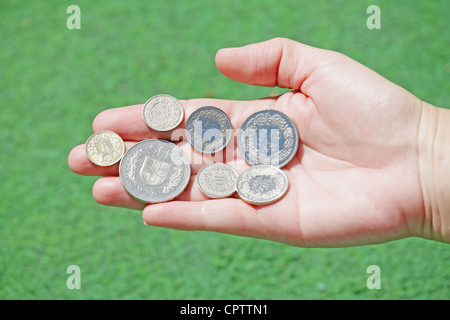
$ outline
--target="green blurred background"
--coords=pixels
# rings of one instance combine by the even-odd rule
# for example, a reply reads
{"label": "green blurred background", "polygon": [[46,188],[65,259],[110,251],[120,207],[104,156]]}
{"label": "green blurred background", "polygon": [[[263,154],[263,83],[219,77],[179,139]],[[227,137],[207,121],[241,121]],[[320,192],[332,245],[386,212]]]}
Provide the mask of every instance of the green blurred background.
{"label": "green blurred background", "polygon": [[[0,299],[450,299],[450,246],[421,239],[407,239],[379,245],[337,249],[303,249],[267,241],[208,232],[187,232],[144,226],[139,211],[101,206],[92,199],[91,189],[96,177],[82,177],[71,172],[67,165],[67,156],[72,147],[84,142],[92,132],[92,119],[104,109],[142,103],[154,94],[167,93],[182,99],[202,97],[247,100],[284,92],[280,89],[256,87],[237,83],[224,77],[214,66],[215,51],[223,47],[238,46],[282,36],[315,46],[339,51],[359,61],[428,102],[443,107],[448,107],[450,87],[449,25],[450,1],[266,1],[95,1],[81,0],[59,1],[28,1],[0,0],[0,85],[1,105],[0,128],[0,195]],[[367,7],[375,3],[381,7],[381,30],[370,30],[366,27]],[[81,8],[81,30],[68,30],[66,8],[73,3]],[[78,265],[81,269],[81,290],[69,290],[66,286],[68,265]],[[368,290],[366,268],[374,264],[381,268],[381,290]]]}

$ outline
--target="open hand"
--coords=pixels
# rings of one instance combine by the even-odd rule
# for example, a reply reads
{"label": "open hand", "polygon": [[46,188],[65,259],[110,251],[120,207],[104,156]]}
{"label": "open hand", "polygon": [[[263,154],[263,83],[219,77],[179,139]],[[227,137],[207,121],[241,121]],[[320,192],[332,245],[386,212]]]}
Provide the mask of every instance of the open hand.
{"label": "open hand", "polygon": [[[417,140],[423,103],[413,95],[364,66],[339,53],[315,48],[286,39],[278,38],[239,48],[221,49],[216,56],[216,63],[219,70],[231,79],[254,85],[283,87],[293,90],[280,96],[248,101],[233,101],[210,99],[181,100],[186,118],[197,108],[207,105],[216,106],[228,114],[235,129],[239,128],[249,115],[263,109],[277,109],[288,115],[296,124],[300,138],[299,148],[295,157],[283,169],[290,182],[289,191],[280,201],[264,206],[255,206],[242,201],[238,196],[222,199],[208,199],[194,186],[194,175],[186,190],[173,201],[148,205],[139,202],[131,197],[122,186],[118,174],[118,164],[111,167],[97,167],[88,161],[83,145],[74,148],[69,156],[69,167],[78,174],[103,176],[93,186],[93,197],[101,204],[142,210],[145,224],[185,230],[207,230],[267,239],[304,247],[337,247],[384,242],[418,234],[423,221],[424,207],[418,168]],[[172,133],[153,132],[142,120],[143,104],[107,110],[99,114],[93,122],[94,131],[109,130],[118,133],[124,140],[128,148],[138,141],[151,138],[173,139]],[[240,172],[246,167],[240,153],[236,151],[236,157],[226,160]],[[178,143],[190,159],[195,151],[184,141]],[[193,176],[209,159],[205,155],[203,163],[192,163]],[[179,127],[184,129],[184,121]]]}

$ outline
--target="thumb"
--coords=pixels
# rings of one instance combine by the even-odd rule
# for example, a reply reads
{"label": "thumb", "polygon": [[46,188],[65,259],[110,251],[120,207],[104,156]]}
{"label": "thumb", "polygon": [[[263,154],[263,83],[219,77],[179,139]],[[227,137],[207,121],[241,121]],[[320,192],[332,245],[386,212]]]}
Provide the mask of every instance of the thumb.
{"label": "thumb", "polygon": [[330,59],[330,51],[325,50],[312,47],[284,38],[274,38],[274,39],[237,48],[228,48],[219,50],[216,55],[215,60],[217,68],[226,76],[234,80],[249,84],[263,86],[277,86],[301,91],[301,85],[308,77],[323,59]]}

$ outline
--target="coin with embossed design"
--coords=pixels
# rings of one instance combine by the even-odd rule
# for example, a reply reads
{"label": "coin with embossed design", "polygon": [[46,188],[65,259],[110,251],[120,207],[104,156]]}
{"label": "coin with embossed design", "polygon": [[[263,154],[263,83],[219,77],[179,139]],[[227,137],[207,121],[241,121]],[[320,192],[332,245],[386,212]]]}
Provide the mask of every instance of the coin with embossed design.
{"label": "coin with embossed design", "polygon": [[245,201],[253,204],[260,205],[268,204],[276,201],[283,197],[288,190],[289,182],[284,172],[279,168],[269,165],[254,165],[241,173],[237,180],[236,186],[239,196]]}
{"label": "coin with embossed design", "polygon": [[295,125],[288,116],[281,112],[276,110],[263,110],[250,115],[244,122],[239,132],[238,139],[238,146],[240,151],[247,163],[251,165],[264,164],[275,166],[280,168],[284,166],[293,158],[297,151],[299,140],[298,132]]}
{"label": "coin with embossed design", "polygon": [[193,112],[187,119],[185,129],[186,137],[191,146],[198,151],[207,154],[215,153],[221,150],[227,145],[231,138],[232,134],[232,126],[229,117],[219,108],[211,106],[204,106]]}
{"label": "coin with embossed design", "polygon": [[235,169],[230,166],[226,164],[220,163],[215,163],[207,165],[201,168],[196,177],[196,182],[199,189],[207,196],[211,198],[220,198],[227,197],[231,195],[235,192],[236,188],[236,182],[238,175]]}
{"label": "coin with embossed design", "polygon": [[90,136],[86,142],[86,155],[90,161],[98,166],[110,166],[120,161],[124,153],[125,149],[124,143],[122,139],[119,135],[114,132],[105,130],[103,131],[99,131]]}
{"label": "coin with embossed design", "polygon": [[150,203],[163,202],[172,200],[183,192],[188,184],[191,174],[191,170],[189,161],[180,148],[172,142],[156,139],[147,139],[139,142],[128,150],[123,157],[119,167],[119,174],[121,182],[127,191],[135,198],[143,202]]}
{"label": "coin with embossed design", "polygon": [[177,99],[172,96],[165,94],[161,94],[152,97],[146,102],[143,108],[143,118],[145,122],[148,126],[154,130],[159,131],[169,131],[175,129],[181,122],[184,116],[184,110],[181,104]]}

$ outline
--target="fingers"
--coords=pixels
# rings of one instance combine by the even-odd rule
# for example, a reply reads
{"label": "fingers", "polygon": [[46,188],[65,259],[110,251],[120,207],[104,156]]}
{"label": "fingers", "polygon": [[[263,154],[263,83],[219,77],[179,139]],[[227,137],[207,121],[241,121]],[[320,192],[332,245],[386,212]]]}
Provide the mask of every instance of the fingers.
{"label": "fingers", "polygon": [[333,52],[312,47],[284,38],[276,38],[271,40],[236,48],[230,48],[222,49],[218,51],[215,58],[217,67],[224,75],[232,79],[249,84],[263,86],[277,86],[301,91],[302,84],[319,64],[328,61],[333,58]]}
{"label": "fingers", "polygon": [[143,211],[143,219],[146,224],[155,226],[171,228],[183,230],[205,230],[229,233],[238,235],[255,236],[261,237],[265,230],[261,223],[261,216],[259,216],[253,206],[234,198],[211,200],[194,202],[180,201],[163,203],[147,206]]}
{"label": "fingers", "polygon": [[135,199],[125,190],[120,181],[120,177],[104,177],[97,180],[93,187],[92,193],[95,200],[100,204],[108,206],[114,206],[128,208],[132,209],[141,210],[147,205]]}
{"label": "fingers", "polygon": [[[204,165],[218,162],[219,163],[223,163],[225,162],[231,165],[237,170],[242,171],[247,167],[241,155],[237,152],[237,147],[233,140],[225,149],[213,154],[203,154],[196,151],[185,141],[176,144],[181,148],[188,159],[191,166],[191,172],[194,176]],[[68,164],[70,169],[77,174],[91,176],[119,176],[119,163],[105,167],[101,167],[94,164],[87,158],[85,144],[81,144],[72,149],[68,157]],[[126,150],[130,149],[137,142],[125,141]]]}
{"label": "fingers", "polygon": [[[148,204],[139,201],[131,196],[122,185],[119,177],[102,177],[97,180],[94,185],[92,191],[94,199],[100,204],[108,206],[115,206],[141,210],[145,208]],[[173,202],[186,201],[196,202],[208,200],[209,198],[202,193],[195,182],[196,176],[192,175],[186,188]],[[239,196],[235,193],[233,196],[237,198]],[[158,204],[150,204],[151,207]]]}
{"label": "fingers", "polygon": [[[184,119],[179,127],[171,132],[158,132],[151,129],[147,126],[142,118],[142,105],[134,105],[132,106],[109,109],[102,112],[95,118],[93,125],[94,131],[109,130],[119,134],[125,142],[127,150],[138,141],[155,138],[173,141],[179,141],[184,139]],[[234,129],[239,128],[247,117],[251,114],[259,110],[264,109],[275,108],[277,105],[275,97],[269,99],[265,99],[246,101],[233,101],[213,99],[194,99],[181,101],[185,110],[186,118],[193,112],[200,107],[210,105],[215,106],[223,110],[229,116]],[[227,162],[232,162],[236,160],[243,160],[239,152],[237,152],[236,139],[231,139],[230,143],[224,150],[213,155],[203,155],[193,150],[185,141],[179,143],[192,165],[192,169],[195,174],[203,164],[216,162],[224,162],[225,157]],[[70,153],[68,159],[69,166],[73,172],[84,175],[107,176],[118,175],[119,164],[109,167],[99,167],[90,162],[86,156],[85,145],[83,144],[74,148]]]}
{"label": "fingers", "polygon": [[121,136],[123,140],[129,140],[138,141],[150,138],[156,138],[168,140],[171,140],[172,132],[160,132],[153,130],[147,126],[143,119],[142,113],[143,111],[143,105],[133,105],[131,106],[109,109],[103,111],[97,115],[93,122],[93,128],[94,132],[105,130],[113,131]]}
{"label": "fingers", "polygon": [[93,128],[95,132],[103,130],[108,130],[116,133],[121,136],[123,140],[138,141],[153,138],[175,141],[181,141],[184,137],[185,121],[194,111],[203,106],[214,106],[222,110],[227,114],[235,128],[240,126],[247,116],[263,108],[272,108],[276,101],[274,97],[273,99],[266,99],[247,101],[235,101],[216,99],[202,99],[180,100],[185,112],[185,117],[179,126],[175,130],[167,132],[160,132],[150,129],[143,120],[142,113],[143,105],[136,105],[109,109],[104,111],[97,115],[93,122]]}

